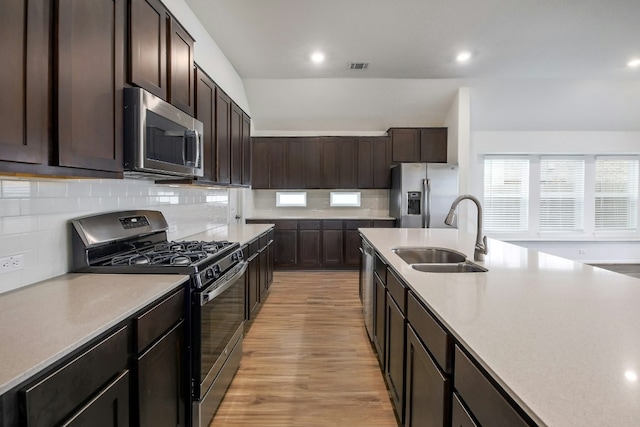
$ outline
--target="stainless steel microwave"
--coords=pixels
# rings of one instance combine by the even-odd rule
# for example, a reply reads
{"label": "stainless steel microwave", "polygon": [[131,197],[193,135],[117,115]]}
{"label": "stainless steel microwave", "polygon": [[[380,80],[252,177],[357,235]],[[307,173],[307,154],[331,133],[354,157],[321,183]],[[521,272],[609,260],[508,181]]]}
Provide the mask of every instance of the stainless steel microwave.
{"label": "stainless steel microwave", "polygon": [[179,109],[141,88],[124,88],[124,149],[125,159],[124,168],[126,172],[148,175],[170,175],[184,177],[203,177],[203,124]]}

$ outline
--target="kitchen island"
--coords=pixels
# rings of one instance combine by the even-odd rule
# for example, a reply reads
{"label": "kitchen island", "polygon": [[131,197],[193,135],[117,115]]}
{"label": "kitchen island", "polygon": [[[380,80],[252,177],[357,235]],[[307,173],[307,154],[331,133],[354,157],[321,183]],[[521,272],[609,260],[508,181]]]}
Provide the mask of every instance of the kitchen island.
{"label": "kitchen island", "polygon": [[640,340],[637,329],[640,324],[640,280],[489,238],[489,252],[484,261],[476,263],[488,269],[486,273],[426,273],[415,270],[398,256],[391,248],[406,246],[428,246],[454,249],[463,253],[472,261],[475,236],[452,230],[428,229],[360,229],[362,234],[388,266],[452,336],[456,345],[463,349],[533,422],[540,425],[567,426],[636,425],[640,416],[640,384],[636,378],[640,368]]}

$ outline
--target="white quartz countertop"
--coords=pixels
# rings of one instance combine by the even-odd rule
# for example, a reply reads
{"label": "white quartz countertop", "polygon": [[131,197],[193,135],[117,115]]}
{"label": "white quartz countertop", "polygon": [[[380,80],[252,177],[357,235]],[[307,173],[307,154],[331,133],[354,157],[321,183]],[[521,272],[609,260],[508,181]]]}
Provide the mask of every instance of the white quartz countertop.
{"label": "white quartz countertop", "polygon": [[273,227],[273,224],[229,224],[189,236],[180,240],[191,240],[214,241],[226,240],[232,242],[238,242],[242,245],[245,244],[259,236]]}
{"label": "white quartz countertop", "polygon": [[489,238],[489,252],[484,262],[476,262],[490,270],[485,273],[425,273],[414,270],[392,251],[393,246],[434,246],[454,249],[464,253],[472,261],[475,236],[442,229],[369,229],[359,229],[392,268],[401,275],[409,286],[432,311],[454,336],[537,423],[550,426],[625,426],[638,425],[640,418],[640,382],[633,377],[640,374],[640,280]]}
{"label": "white quartz countertop", "polygon": [[188,276],[178,275],[68,274],[0,295],[0,394],[4,393],[45,368],[61,359],[169,292],[186,281]]}
{"label": "white quartz countertop", "polygon": [[337,215],[336,213],[316,212],[311,211],[303,214],[291,214],[279,215],[275,213],[269,214],[256,215],[246,218],[248,220],[324,220],[395,220],[395,218],[385,215],[374,215],[370,216],[366,215],[351,214]]}

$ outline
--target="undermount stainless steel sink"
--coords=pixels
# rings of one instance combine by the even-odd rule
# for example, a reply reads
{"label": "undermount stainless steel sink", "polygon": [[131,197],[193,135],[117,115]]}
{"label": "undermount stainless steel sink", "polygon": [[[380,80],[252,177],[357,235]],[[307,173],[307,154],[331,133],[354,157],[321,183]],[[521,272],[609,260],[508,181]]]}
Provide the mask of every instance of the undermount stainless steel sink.
{"label": "undermount stainless steel sink", "polygon": [[484,272],[489,271],[485,268],[476,264],[467,261],[460,263],[433,263],[411,264],[411,267],[416,270],[424,272],[441,273],[461,273]]}
{"label": "undermount stainless steel sink", "polygon": [[466,261],[466,255],[456,251],[448,249],[432,247],[399,247],[392,250],[408,264],[430,264],[435,263],[439,264],[462,263]]}
{"label": "undermount stainless steel sink", "polygon": [[414,269],[422,272],[443,273],[460,273],[487,272],[487,269],[468,260],[465,254],[450,249],[434,247],[398,247],[392,249],[397,255]]}

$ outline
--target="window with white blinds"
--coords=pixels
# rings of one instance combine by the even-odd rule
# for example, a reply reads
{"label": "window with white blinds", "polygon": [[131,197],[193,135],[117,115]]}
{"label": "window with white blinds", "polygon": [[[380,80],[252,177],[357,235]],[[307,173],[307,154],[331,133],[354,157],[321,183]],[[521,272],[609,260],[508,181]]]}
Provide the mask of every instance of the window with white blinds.
{"label": "window with white blinds", "polygon": [[484,162],[484,229],[490,232],[524,232],[528,230],[529,207],[529,159],[512,157],[503,158],[485,157]]}
{"label": "window with white blinds", "polygon": [[540,232],[551,231],[578,232],[583,230],[584,218],[584,192],[585,162],[583,158],[575,159],[541,156],[540,161],[540,193],[538,218]]}
{"label": "window with white blinds", "polygon": [[484,200],[485,216],[484,225],[488,235],[500,238],[523,239],[570,239],[595,238],[601,240],[608,238],[625,238],[640,239],[640,210],[638,204],[640,185],[640,155],[484,155]]}
{"label": "window with white blinds", "polygon": [[595,207],[595,231],[618,230],[636,230],[638,217],[638,159],[597,157],[596,162]]}

